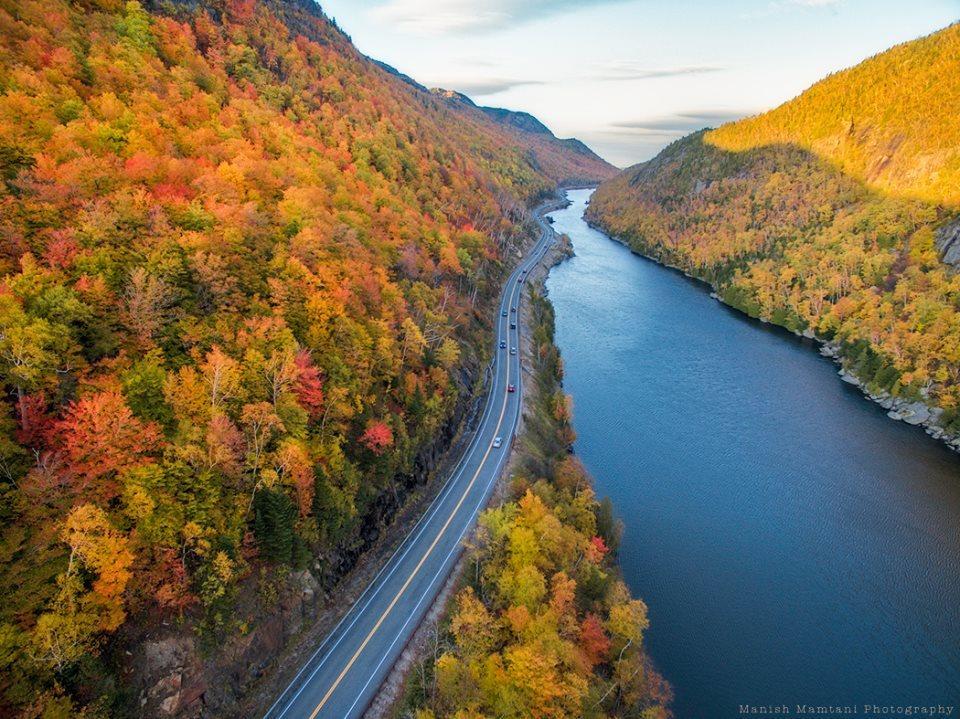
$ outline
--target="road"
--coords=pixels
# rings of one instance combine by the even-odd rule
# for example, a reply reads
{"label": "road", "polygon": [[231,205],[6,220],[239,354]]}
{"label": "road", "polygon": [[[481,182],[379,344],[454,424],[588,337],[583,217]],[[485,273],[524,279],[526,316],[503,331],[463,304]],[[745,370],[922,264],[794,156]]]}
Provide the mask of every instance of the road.
{"label": "road", "polygon": [[[460,555],[463,540],[486,503],[506,461],[520,416],[522,391],[518,315],[528,271],[541,261],[554,235],[539,209],[536,214],[542,235],[507,280],[497,313],[492,379],[480,423],[468,447],[443,489],[398,549],[265,715],[265,719],[350,719],[362,715],[433,602]],[[493,446],[496,437],[503,438],[500,449]],[[510,384],[516,385],[516,393],[507,392]],[[510,347],[517,347],[517,355],[510,355]],[[501,340],[507,343],[507,349],[499,349]]]}

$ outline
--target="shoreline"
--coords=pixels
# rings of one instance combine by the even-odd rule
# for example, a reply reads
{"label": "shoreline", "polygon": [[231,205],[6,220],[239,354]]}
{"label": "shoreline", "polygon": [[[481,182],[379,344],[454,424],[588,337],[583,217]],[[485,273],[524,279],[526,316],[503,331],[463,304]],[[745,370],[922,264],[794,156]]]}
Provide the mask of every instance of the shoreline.
{"label": "shoreline", "polygon": [[[595,189],[595,184],[585,187],[559,187],[556,198],[540,203],[533,211],[539,224],[553,234],[553,242],[540,261],[528,274],[527,300],[519,305],[517,320],[522,332],[518,348],[522,358],[520,390],[522,394],[521,416],[509,458],[484,509],[488,510],[519,500],[511,492],[515,473],[522,477],[537,450],[539,440],[530,432],[536,432],[539,392],[536,386],[545,369],[536,367],[538,345],[534,333],[542,327],[539,315],[546,305],[552,317],[555,308],[549,298],[546,284],[552,269],[575,256],[571,240],[552,228],[553,222],[546,217],[549,213],[564,209],[572,204],[565,191],[573,189]],[[409,643],[403,658],[399,660],[362,719],[409,719],[421,705],[412,702],[418,689],[416,683],[432,673],[437,650],[456,610],[456,599],[462,589],[469,584],[468,563],[471,559],[469,552],[464,551],[426,617]],[[661,674],[644,646],[640,651],[640,662],[653,684],[650,692],[668,707],[673,699],[673,687]],[[606,571],[627,590],[619,556],[614,554]],[[592,492],[595,480],[584,467],[584,477]],[[555,390],[563,392],[562,376],[553,380]],[[572,441],[565,450],[569,455],[576,456]],[[549,342],[559,355],[559,350],[551,333]],[[465,539],[466,547],[476,533],[476,528]],[[672,711],[667,707],[665,717],[673,717]],[[639,595],[629,592],[635,600]]]}
{"label": "shoreline", "polygon": [[713,299],[727,309],[736,312],[738,316],[779,330],[791,336],[812,341],[818,345],[817,350],[820,355],[830,360],[839,368],[837,374],[842,381],[859,389],[864,399],[878,405],[885,410],[888,418],[922,429],[931,438],[946,445],[950,450],[960,453],[960,435],[947,432],[937,420],[945,413],[943,408],[920,401],[910,401],[896,397],[885,391],[878,394],[871,393],[862,380],[846,368],[840,354],[839,343],[821,338],[811,331],[797,332],[760,317],[753,317],[725,301],[712,283],[688,272],[683,268],[668,263],[635,248],[627,241],[606,231],[602,226],[584,216],[584,222],[592,229],[601,233],[610,240],[623,246],[635,255],[695,282]]}

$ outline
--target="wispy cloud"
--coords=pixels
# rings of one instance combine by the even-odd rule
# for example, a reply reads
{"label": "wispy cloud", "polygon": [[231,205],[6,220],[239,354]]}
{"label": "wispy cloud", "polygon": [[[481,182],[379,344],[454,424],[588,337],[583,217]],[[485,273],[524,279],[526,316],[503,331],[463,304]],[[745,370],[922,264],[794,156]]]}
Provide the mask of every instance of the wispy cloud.
{"label": "wispy cloud", "polygon": [[659,137],[665,138],[683,135],[707,127],[714,127],[743,117],[753,113],[749,111],[742,111],[722,109],[711,110],[693,111],[664,116],[625,121],[614,122],[610,124],[606,130],[607,134]]}
{"label": "wispy cloud", "polygon": [[465,32],[492,31],[537,18],[598,5],[628,2],[633,0],[487,0],[480,4],[473,0],[387,0],[370,11],[375,19],[388,23],[401,32],[424,35]]}
{"label": "wispy cloud", "polygon": [[433,80],[428,83],[432,86],[455,90],[470,96],[482,96],[496,94],[517,87],[548,84],[544,80],[515,79],[495,77],[469,78],[438,80]]}
{"label": "wispy cloud", "polygon": [[461,78],[447,78],[443,79],[427,78],[428,84],[449,89],[454,89],[469,95],[488,95],[506,91],[517,87],[563,83],[571,80],[583,82],[609,81],[616,82],[639,81],[661,78],[668,78],[699,75],[721,72],[727,68],[714,65],[693,65],[666,67],[649,67],[627,62],[602,65],[594,71],[571,77],[561,78],[532,79],[505,78],[500,76],[472,77],[468,74]]}
{"label": "wispy cloud", "polygon": [[591,75],[591,80],[626,81],[708,74],[722,71],[726,68],[716,65],[685,65],[658,67],[651,67],[631,62],[616,62],[599,67],[595,73]]}

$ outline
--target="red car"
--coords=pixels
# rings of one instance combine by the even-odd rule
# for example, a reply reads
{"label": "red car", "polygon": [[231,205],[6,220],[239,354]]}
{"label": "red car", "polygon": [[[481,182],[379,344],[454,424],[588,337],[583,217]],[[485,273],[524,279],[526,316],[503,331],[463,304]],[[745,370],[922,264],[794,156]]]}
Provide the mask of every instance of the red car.
{"label": "red car", "polygon": [[507,390],[509,393],[513,393],[517,390],[516,389],[515,385],[511,384],[509,384]]}

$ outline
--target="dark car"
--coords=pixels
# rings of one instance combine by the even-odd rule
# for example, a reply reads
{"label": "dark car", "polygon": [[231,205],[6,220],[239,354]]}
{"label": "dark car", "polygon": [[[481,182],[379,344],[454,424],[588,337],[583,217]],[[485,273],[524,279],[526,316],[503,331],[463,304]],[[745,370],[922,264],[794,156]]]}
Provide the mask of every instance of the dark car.
{"label": "dark car", "polygon": [[517,326],[516,323],[511,323],[510,325],[510,329],[516,329]]}
{"label": "dark car", "polygon": [[510,311],[512,312],[510,313],[515,313],[516,311],[516,307],[512,307]]}
{"label": "dark car", "polygon": [[500,341],[499,346],[501,349],[505,349],[507,345],[506,346],[506,341]]}
{"label": "dark car", "polygon": [[502,310],[502,316],[505,317],[506,317],[508,313],[507,312],[505,309],[503,312]]}
{"label": "dark car", "polygon": [[508,386],[507,390],[509,393],[513,393],[517,390],[516,389],[515,385],[511,384],[509,385]]}

